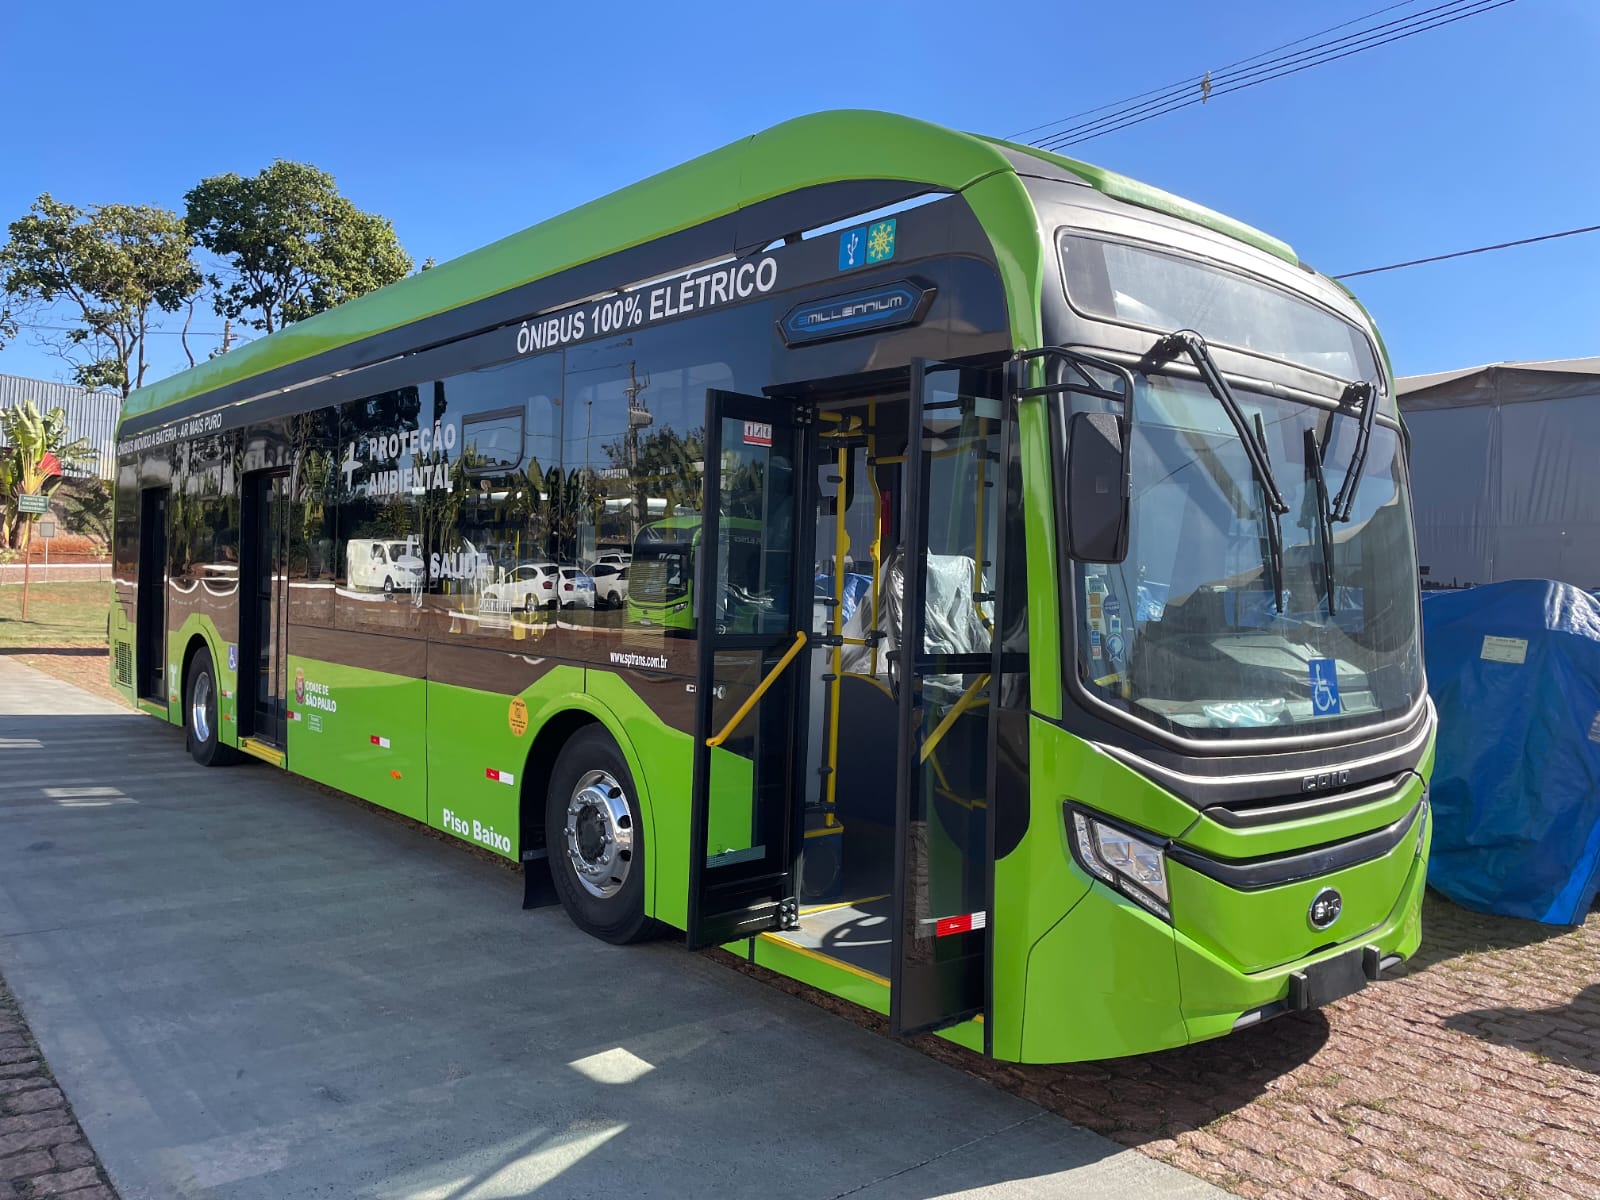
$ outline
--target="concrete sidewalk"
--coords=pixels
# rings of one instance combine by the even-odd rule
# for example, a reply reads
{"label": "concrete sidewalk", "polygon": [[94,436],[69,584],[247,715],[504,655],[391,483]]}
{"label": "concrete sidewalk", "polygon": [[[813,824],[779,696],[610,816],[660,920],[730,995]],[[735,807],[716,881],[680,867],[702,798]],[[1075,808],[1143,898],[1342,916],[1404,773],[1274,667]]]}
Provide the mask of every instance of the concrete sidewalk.
{"label": "concrete sidewalk", "polygon": [[1211,1199],[1223,1192],[666,942],[620,950],[581,936],[558,909],[522,913],[518,878],[454,848],[259,765],[204,771],[186,756],[181,732],[0,659],[0,968],[122,1199],[352,1197],[482,1200],[496,1196],[928,1198],[937,1196]]}

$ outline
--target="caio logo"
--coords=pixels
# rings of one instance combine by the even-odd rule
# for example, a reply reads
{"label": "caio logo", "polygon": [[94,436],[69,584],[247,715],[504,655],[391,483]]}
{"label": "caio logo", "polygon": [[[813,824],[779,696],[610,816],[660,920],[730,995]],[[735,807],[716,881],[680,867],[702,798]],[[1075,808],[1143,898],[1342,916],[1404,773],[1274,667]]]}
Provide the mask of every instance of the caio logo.
{"label": "caio logo", "polygon": [[298,704],[305,704],[306,698],[305,675],[303,669],[297,668],[295,678],[295,697]]}

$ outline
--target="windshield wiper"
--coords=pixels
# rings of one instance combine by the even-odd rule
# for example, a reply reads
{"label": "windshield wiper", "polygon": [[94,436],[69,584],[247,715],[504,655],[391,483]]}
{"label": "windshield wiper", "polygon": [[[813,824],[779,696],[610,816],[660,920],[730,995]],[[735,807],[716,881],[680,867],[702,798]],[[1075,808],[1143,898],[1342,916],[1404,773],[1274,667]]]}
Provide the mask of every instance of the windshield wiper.
{"label": "windshield wiper", "polygon": [[1314,429],[1306,428],[1304,437],[1306,462],[1316,489],[1317,512],[1329,616],[1336,616],[1334,551],[1333,542],[1333,519],[1318,439]]}
{"label": "windshield wiper", "polygon": [[1357,488],[1367,459],[1378,394],[1376,386],[1369,381],[1357,381],[1347,385],[1340,402],[1340,408],[1353,408],[1359,401],[1360,415],[1356,442],[1343,484],[1330,509],[1331,520],[1346,524],[1350,519]]}
{"label": "windshield wiper", "polygon": [[1289,509],[1275,480],[1268,453],[1265,429],[1258,413],[1253,431],[1229,386],[1216,365],[1204,340],[1198,332],[1186,329],[1173,332],[1158,340],[1147,357],[1154,363],[1160,363],[1184,354],[1192,361],[1205,385],[1224,410],[1235,430],[1263,494],[1268,513],[1269,564],[1276,611],[1283,613],[1283,560],[1281,518]]}

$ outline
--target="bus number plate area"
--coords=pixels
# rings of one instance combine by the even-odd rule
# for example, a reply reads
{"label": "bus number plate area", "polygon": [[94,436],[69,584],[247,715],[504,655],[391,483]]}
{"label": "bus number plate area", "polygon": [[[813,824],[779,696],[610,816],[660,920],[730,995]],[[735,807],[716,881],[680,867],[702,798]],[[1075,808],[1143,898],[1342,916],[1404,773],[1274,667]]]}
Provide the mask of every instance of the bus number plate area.
{"label": "bus number plate area", "polygon": [[1291,975],[1288,997],[1289,1009],[1297,1011],[1317,1008],[1362,990],[1368,981],[1363,962],[1362,948],[1358,947],[1341,955],[1309,966]]}

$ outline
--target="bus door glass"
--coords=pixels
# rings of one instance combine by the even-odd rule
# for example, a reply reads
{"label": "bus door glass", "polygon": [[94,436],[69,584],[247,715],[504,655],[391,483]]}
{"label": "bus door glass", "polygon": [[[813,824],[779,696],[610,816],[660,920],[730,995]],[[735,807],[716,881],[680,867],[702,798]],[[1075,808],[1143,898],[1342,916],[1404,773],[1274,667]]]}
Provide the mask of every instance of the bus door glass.
{"label": "bus door glass", "polygon": [[914,369],[906,460],[904,529],[891,579],[900,574],[904,616],[894,642],[891,676],[899,708],[894,931],[891,964],[891,1028],[900,1035],[947,1025],[984,1012],[989,948],[991,825],[989,797],[993,655],[1001,509],[1006,498],[1001,459],[1003,409],[998,371],[919,362]]}
{"label": "bus door glass", "polygon": [[242,515],[244,560],[241,565],[240,661],[242,678],[240,682],[241,714],[248,717],[248,728],[241,731],[273,745],[285,745],[287,710],[287,642],[290,522],[290,478],[288,472],[264,472],[247,477]]}
{"label": "bus door glass", "polygon": [[694,617],[700,642],[691,836],[688,938],[691,947],[710,945],[793,924],[796,915],[794,869],[801,805],[802,726],[808,665],[803,653],[810,601],[810,528],[796,516],[807,511],[798,492],[807,473],[807,428],[787,402],[714,391],[708,394],[704,512],[695,557]]}
{"label": "bus door glass", "polygon": [[166,607],[168,561],[167,538],[168,488],[150,488],[140,492],[140,530],[136,618],[137,622],[136,669],[139,695],[166,704],[168,700],[166,669],[167,618]]}

